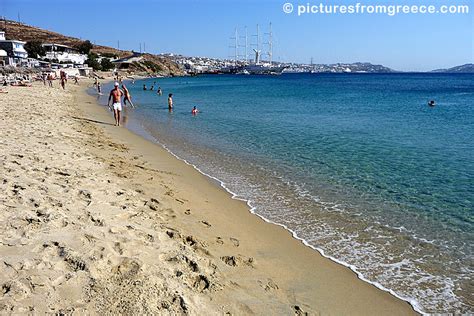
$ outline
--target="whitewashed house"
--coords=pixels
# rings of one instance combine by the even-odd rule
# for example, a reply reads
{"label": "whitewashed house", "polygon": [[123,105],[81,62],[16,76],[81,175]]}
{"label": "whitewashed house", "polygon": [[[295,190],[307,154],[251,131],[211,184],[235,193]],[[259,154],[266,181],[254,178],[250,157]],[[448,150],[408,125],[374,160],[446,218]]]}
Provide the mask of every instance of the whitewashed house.
{"label": "whitewashed house", "polygon": [[44,58],[51,61],[56,60],[60,63],[69,63],[77,65],[83,65],[87,59],[87,55],[81,53],[77,50],[68,46],[59,44],[52,43],[42,44],[42,45],[46,52]]}
{"label": "whitewashed house", "polygon": [[28,58],[27,60],[28,54],[24,48],[25,42],[17,40],[6,40],[5,36],[5,32],[0,31],[0,50],[2,55],[8,55],[0,57],[5,65],[18,66],[23,66],[28,65]]}
{"label": "whitewashed house", "polygon": [[6,51],[1,49],[0,50],[0,66],[5,66],[6,64],[6,60],[8,59],[8,55]]}

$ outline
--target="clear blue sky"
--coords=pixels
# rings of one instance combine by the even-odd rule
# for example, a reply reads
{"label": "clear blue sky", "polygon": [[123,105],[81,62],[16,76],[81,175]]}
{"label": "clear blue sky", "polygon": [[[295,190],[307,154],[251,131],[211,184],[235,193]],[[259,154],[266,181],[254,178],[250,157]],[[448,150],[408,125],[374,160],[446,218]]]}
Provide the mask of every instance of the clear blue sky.
{"label": "clear blue sky", "polygon": [[[249,34],[255,34],[256,24],[260,24],[261,32],[267,31],[269,22],[273,22],[274,42],[274,59],[285,61],[308,62],[312,56],[315,63],[326,63],[366,61],[405,71],[420,71],[454,66],[474,62],[474,0],[408,0],[404,1],[390,0],[318,0],[314,1],[302,0],[152,0],[122,1],[96,0],[92,1],[48,0],[0,0],[0,14],[9,19],[18,20],[18,13],[22,22],[68,35],[90,40],[97,43],[116,47],[119,39],[121,49],[139,50],[139,42],[146,42],[146,51],[154,53],[170,52],[192,56],[205,56],[223,58],[231,56],[231,37],[237,25],[243,33],[244,26],[248,26]],[[310,14],[302,16],[284,13],[281,6],[286,2],[291,2],[295,5],[308,3],[315,4],[354,4],[358,2],[368,5],[373,4],[469,4],[470,14],[443,15],[439,14],[427,15],[416,14],[391,16],[362,14],[356,15],[328,15]]]}

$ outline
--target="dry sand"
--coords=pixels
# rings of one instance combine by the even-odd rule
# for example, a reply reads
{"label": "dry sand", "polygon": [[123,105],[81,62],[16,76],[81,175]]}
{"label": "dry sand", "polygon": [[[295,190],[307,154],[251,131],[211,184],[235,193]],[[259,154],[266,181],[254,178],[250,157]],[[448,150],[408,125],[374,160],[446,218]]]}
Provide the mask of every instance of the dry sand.
{"label": "dry sand", "polygon": [[0,94],[0,191],[0,313],[124,314],[266,314],[405,315],[415,313],[408,304],[358,279],[352,271],[328,260],[296,240],[281,227],[266,223],[250,213],[245,203],[232,199],[227,192],[189,166],[173,157],[163,149],[120,127],[114,127],[111,113],[96,105],[94,98],[84,94],[85,82],[78,86],[68,85],[68,92],[35,84],[33,88],[10,87],[7,94]]}

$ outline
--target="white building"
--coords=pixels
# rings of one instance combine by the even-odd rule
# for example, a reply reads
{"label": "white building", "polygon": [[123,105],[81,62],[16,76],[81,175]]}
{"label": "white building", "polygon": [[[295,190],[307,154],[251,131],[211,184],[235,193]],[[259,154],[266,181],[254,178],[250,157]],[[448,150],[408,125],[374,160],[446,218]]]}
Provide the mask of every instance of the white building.
{"label": "white building", "polygon": [[6,61],[8,57],[8,55],[6,51],[1,49],[0,50],[0,66],[4,66],[6,65]]}
{"label": "white building", "polygon": [[18,66],[28,65],[28,61],[27,59],[28,55],[24,47],[25,42],[16,40],[5,40],[5,32],[0,31],[0,55],[7,55],[0,57],[5,65]]}
{"label": "white building", "polygon": [[87,59],[87,55],[79,53],[77,50],[65,45],[58,44],[52,43],[47,44],[42,44],[42,45],[46,52],[46,56],[44,58],[51,61],[56,59],[60,63],[69,63],[83,65]]}

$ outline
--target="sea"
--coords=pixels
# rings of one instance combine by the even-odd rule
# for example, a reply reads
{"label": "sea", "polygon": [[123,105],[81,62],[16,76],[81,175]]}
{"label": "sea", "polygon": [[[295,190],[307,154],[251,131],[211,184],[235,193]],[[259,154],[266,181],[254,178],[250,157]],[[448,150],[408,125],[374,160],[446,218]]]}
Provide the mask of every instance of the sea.
{"label": "sea", "polygon": [[[324,256],[353,270],[360,278],[410,303],[416,311],[427,314],[440,313],[470,314],[474,313],[474,87],[474,74],[398,73],[394,74],[283,74],[278,76],[226,75],[207,75],[192,77],[154,78],[125,82],[132,95],[136,108],[125,110],[127,128],[157,143],[201,172],[216,180],[236,198],[246,200],[251,212],[267,221],[284,227],[305,244]],[[168,112],[167,99],[169,93],[173,93],[174,111]],[[194,105],[200,110],[196,117],[190,114]],[[427,106],[430,99],[435,101],[435,107]],[[160,86],[164,95],[156,94]]]}

